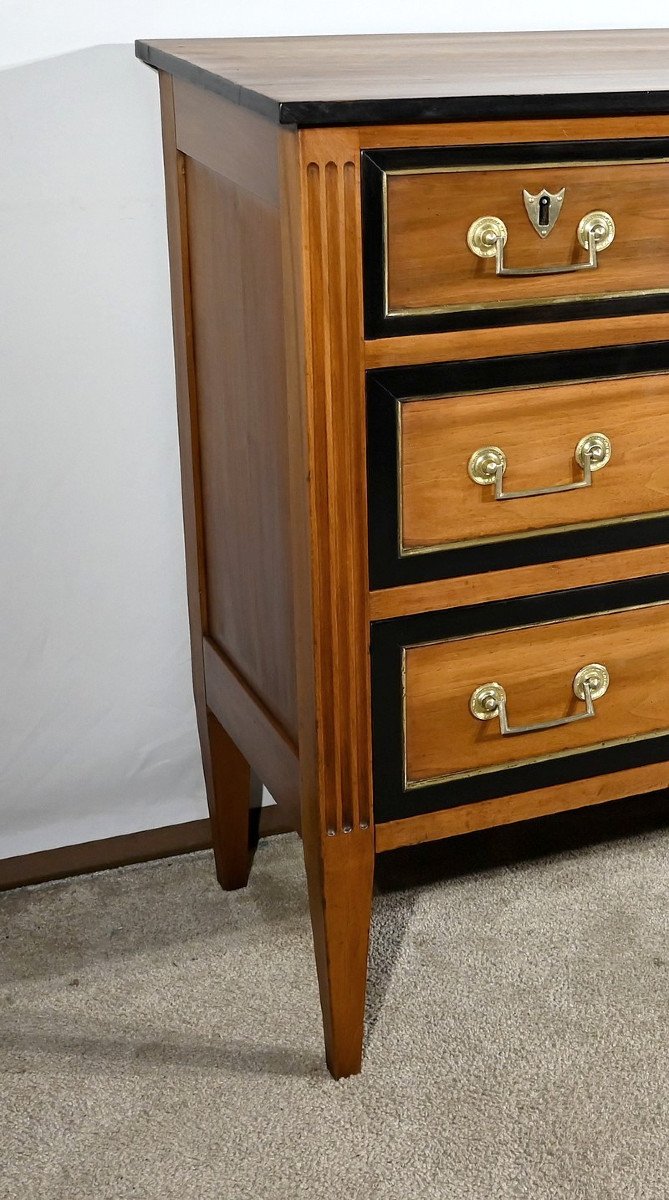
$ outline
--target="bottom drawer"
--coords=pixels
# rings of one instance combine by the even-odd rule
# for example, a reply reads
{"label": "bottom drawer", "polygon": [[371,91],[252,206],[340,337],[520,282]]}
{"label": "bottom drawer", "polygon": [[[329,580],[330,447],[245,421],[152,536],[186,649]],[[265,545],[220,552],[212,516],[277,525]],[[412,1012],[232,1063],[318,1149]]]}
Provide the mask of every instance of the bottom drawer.
{"label": "bottom drawer", "polygon": [[372,685],[375,817],[380,822],[622,770],[669,759],[669,574],[623,583],[395,619],[372,627]]}

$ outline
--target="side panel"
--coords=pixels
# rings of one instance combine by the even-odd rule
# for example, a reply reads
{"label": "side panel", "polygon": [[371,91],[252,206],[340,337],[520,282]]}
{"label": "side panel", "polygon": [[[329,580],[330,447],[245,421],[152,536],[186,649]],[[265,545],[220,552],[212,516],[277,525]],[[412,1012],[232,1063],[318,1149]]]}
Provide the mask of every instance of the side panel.
{"label": "side panel", "polygon": [[202,495],[202,530],[207,598],[204,625],[207,633],[291,740],[298,741],[292,594],[281,249],[278,198],[278,131],[265,121],[220,99],[183,85],[175,88],[176,143],[184,158],[193,330],[193,346]]}

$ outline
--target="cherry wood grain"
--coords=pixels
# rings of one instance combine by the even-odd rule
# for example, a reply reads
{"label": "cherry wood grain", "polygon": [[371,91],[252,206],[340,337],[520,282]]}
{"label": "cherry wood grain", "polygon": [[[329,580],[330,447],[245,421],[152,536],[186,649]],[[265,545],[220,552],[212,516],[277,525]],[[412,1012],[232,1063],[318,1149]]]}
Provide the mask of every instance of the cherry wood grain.
{"label": "cherry wood grain", "polygon": [[[206,629],[294,741],[298,740],[291,560],[279,213],[262,199],[189,158],[186,162],[191,289],[194,318],[193,342],[197,385],[208,611]],[[263,161],[259,171],[263,178],[268,165]]]}
{"label": "cherry wood grain", "polygon": [[499,571],[432,581],[370,592],[369,603],[371,620],[380,620],[417,613],[532,595],[578,587],[583,587],[663,573],[669,568],[669,551],[666,544],[585,558],[566,560]]}
{"label": "cherry wood grain", "polygon": [[310,851],[305,844],[311,913],[322,1009],[327,1062],[331,1074],[337,1079],[360,1073],[362,1060],[369,938],[372,904],[374,861],[373,830],[357,828],[344,835],[328,837],[321,843],[319,868],[315,869]]}
{"label": "cherry wood grain", "polygon": [[336,1078],[360,1070],[363,1037],[367,954],[374,860],[371,791],[365,480],[365,421],[360,258],[359,163],[317,133],[299,137],[284,134],[284,271],[286,282],[286,336],[291,440],[290,444],[300,719],[299,745],[302,788],[302,827],[328,1064]]}
{"label": "cherry wood grain", "polygon": [[[406,774],[409,785],[430,780],[614,742],[669,729],[669,676],[657,667],[669,658],[669,605],[660,605],[407,648],[406,655]],[[610,688],[596,704],[596,717],[569,725],[503,738],[498,720],[478,721],[469,710],[469,698],[476,687],[496,680],[506,690],[509,725],[524,725],[561,718],[584,711],[584,704],[573,695],[572,680],[577,671],[588,663],[602,663],[610,673]]]}
{"label": "cherry wood grain", "polygon": [[564,119],[553,119],[549,116],[535,116],[528,119],[501,119],[461,120],[448,123],[403,123],[392,126],[378,125],[362,125],[345,130],[354,138],[359,149],[369,149],[428,146],[451,146],[493,143],[497,144],[548,141],[562,142],[607,139],[665,137],[669,135],[669,105],[665,114],[642,115],[638,112],[627,115],[615,115],[607,117],[585,117],[576,113]]}
{"label": "cherry wood grain", "polygon": [[613,345],[661,340],[666,336],[667,315],[657,314],[551,323],[542,325],[534,324],[487,329],[484,334],[472,335],[471,331],[400,336],[370,340],[365,343],[365,361],[368,368],[408,365],[462,359],[478,359],[509,354],[526,354],[529,347],[535,352]]}
{"label": "cherry wood grain", "polygon": [[479,118],[514,111],[540,116],[555,110],[559,115],[657,111],[669,107],[668,31],[664,30],[587,31],[376,35],[325,37],[137,41],[137,55],[147,62],[287,124],[338,125],[374,122],[451,120],[466,115]]}
{"label": "cherry wood grain", "polygon": [[[664,466],[669,456],[669,375],[656,375],[594,381],[404,402],[400,404],[400,439],[401,545],[407,551],[469,540],[489,540],[531,531],[601,522],[669,510],[669,477]],[[582,436],[597,432],[607,435],[613,448],[610,461],[592,476],[592,486],[578,491],[496,502],[493,487],[472,482],[467,470],[470,455],[479,448],[492,445],[502,449],[508,460],[503,482],[505,492],[578,482],[584,473],[575,460],[575,449]]]}
{"label": "cherry wood grain", "polygon": [[209,710],[226,728],[238,749],[247,759],[281,808],[284,822],[292,829],[300,829],[300,801],[298,753],[296,744],[290,739],[253,691],[211,640],[204,638],[204,662],[207,704]]}
{"label": "cherry wood grain", "polygon": [[669,763],[660,763],[582,780],[575,784],[563,784],[501,798],[410,817],[375,825],[375,846],[378,853],[502,825],[648,793],[669,787]]}
{"label": "cherry wood grain", "polygon": [[237,881],[248,869],[248,830],[240,829],[238,793],[227,789],[224,765],[218,758],[222,743],[212,738],[206,696],[203,650],[203,634],[207,621],[207,586],[204,556],[203,511],[196,373],[193,349],[193,314],[187,216],[185,161],[177,148],[172,80],[161,75],[160,90],[176,378],[177,403],[188,602],[194,696],[217,877],[224,889]]}
{"label": "cherry wood grain", "polygon": [[[375,832],[372,801],[368,642],[371,619],[666,571],[665,546],[368,594],[364,375],[366,367],[664,338],[665,317],[633,317],[386,340],[364,345],[362,321],[360,152],[363,148],[669,136],[669,34],[636,34],[258,40],[143,45],[139,55],[179,77],[161,79],[194,683],[219,877],[226,887],[244,884],[250,859],[248,798],[262,777],[293,816],[299,803],[328,1065],[337,1078],[360,1070],[375,851],[668,786],[669,769],[663,764],[378,826]],[[570,739],[656,729],[669,712],[669,691],[652,667],[667,651],[669,609],[651,609],[407,650],[408,760],[414,778],[497,762],[493,726],[474,722],[467,709],[469,694],[498,658],[512,721],[567,711],[573,672],[591,658],[600,657],[611,669],[611,686],[592,721],[571,728]],[[502,435],[524,422],[529,436],[547,435],[541,469],[562,474],[562,421],[592,405],[618,423],[612,463],[623,476],[614,501],[623,511],[637,445],[663,447],[662,391],[636,394],[625,428],[607,383],[606,404],[592,390],[566,394],[557,421],[547,422],[540,397],[526,397]],[[459,396],[428,431],[413,408],[405,453],[414,474],[411,520],[441,522],[439,466]],[[401,240],[415,238],[405,272],[414,294],[434,285],[422,246],[440,222],[441,194],[426,197],[430,214],[407,184]],[[628,222],[646,273],[665,269],[648,250],[655,231],[627,200],[618,236],[624,249]],[[661,224],[666,204],[652,179],[646,193]],[[659,497],[665,485],[651,470],[639,487]],[[471,432],[482,404],[498,401],[468,400]],[[508,252],[526,253],[514,226]],[[301,130],[277,128],[271,121],[320,126]],[[551,754],[568,744],[542,737]],[[636,261],[623,263],[625,278],[640,270]],[[415,124],[386,124],[400,113]]]}
{"label": "cherry wood grain", "polygon": [[176,140],[180,151],[245,192],[250,193],[275,208],[279,205],[279,187],[277,131],[269,122],[253,112],[241,109],[233,103],[176,78],[173,82],[175,102]]}
{"label": "cherry wood grain", "polygon": [[320,752],[322,831],[335,835],[350,828],[368,827],[371,820],[369,751],[369,694],[367,638],[367,544],[365,492],[365,414],[362,351],[359,184],[359,163],[345,158],[335,160],[331,145],[313,132],[301,139],[299,167],[302,191],[292,236],[299,239],[300,269],[303,285],[301,309],[293,306],[304,326],[300,337],[304,355],[303,410],[292,430],[299,432],[299,444],[292,450],[298,494],[293,507],[306,514],[305,544],[297,543],[298,567],[304,577],[304,563],[309,563],[307,618],[312,627],[312,681]]}
{"label": "cherry wood grain", "polygon": [[252,865],[254,846],[251,838],[250,819],[250,808],[254,801],[259,804],[262,793],[262,784],[254,775],[248,763],[230,736],[210,710],[208,716],[209,742],[211,748],[215,790],[226,797],[226,819],[219,846],[219,880],[226,891],[246,887]]}
{"label": "cherry wood grain", "polygon": [[[207,415],[217,422],[216,398],[220,399],[221,380],[213,367],[207,381],[208,347],[213,342],[211,323],[220,317],[216,309],[203,316],[215,266],[212,256],[201,271],[193,260],[191,235],[198,201],[197,184],[187,192],[188,169],[205,171],[179,151],[172,79],[161,75],[160,84],[172,296],[184,526],[194,693],[217,873],[223,887],[236,886],[248,871],[248,807],[252,768],[258,760],[257,747],[245,746],[253,762],[252,766],[229,743],[230,724],[239,720],[239,708],[221,703],[219,673],[210,671],[206,684],[203,640],[210,627],[210,617],[220,633],[215,569],[222,547],[214,546],[211,560],[207,559],[207,539],[211,540],[211,522],[221,515],[211,508],[211,490],[221,472],[221,459],[210,462],[213,451],[207,431]],[[239,603],[248,604],[244,586],[248,554],[244,550],[248,513],[243,513],[244,529],[231,532],[233,544],[242,547],[242,568],[233,583]],[[282,786],[283,777],[275,779],[275,799],[283,814],[282,799],[286,799],[285,824],[297,824],[295,786]],[[287,650],[288,683],[277,691],[276,709],[294,713],[294,665]],[[280,581],[288,572],[287,596],[283,609],[289,640],[292,636],[292,613],[288,567],[279,568],[277,597],[281,595]],[[214,696],[215,722],[208,708],[207,685]],[[280,390],[283,373],[280,369],[272,396]],[[266,179],[268,169],[265,157],[258,171]],[[282,363],[283,348],[279,335],[279,367]],[[207,173],[206,181],[215,193],[216,185]],[[204,466],[204,456],[210,455],[209,473]],[[278,216],[273,218],[278,242]],[[285,561],[289,562],[290,550],[285,546]],[[241,812],[247,806],[246,827]],[[273,324],[281,319],[272,313]],[[221,322],[226,328],[226,313]]]}
{"label": "cherry wood grain", "polygon": [[[664,235],[669,214],[669,163],[589,165],[565,165],[493,170],[431,172],[387,176],[388,303],[390,312],[420,308],[543,302],[667,288],[669,243]],[[501,218],[509,233],[504,257],[510,267],[533,268],[587,262],[587,253],[576,238],[579,221],[592,210],[605,210],[616,222],[616,240],[600,254],[597,270],[539,277],[496,277],[494,260],[476,257],[467,245],[467,232],[472,222],[485,214]],[[523,200],[523,189],[537,195],[544,188],[554,193],[566,188],[562,209],[552,232],[544,239],[539,237],[527,216]]]}

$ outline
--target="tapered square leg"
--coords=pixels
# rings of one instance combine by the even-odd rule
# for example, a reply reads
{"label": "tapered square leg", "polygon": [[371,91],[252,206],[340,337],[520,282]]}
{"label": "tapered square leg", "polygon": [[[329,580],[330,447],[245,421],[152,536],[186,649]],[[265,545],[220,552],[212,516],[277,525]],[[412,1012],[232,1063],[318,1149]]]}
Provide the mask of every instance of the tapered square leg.
{"label": "tapered square leg", "polygon": [[374,864],[373,838],[369,829],[327,836],[316,846],[305,836],[305,859],[307,870],[310,905],[328,1068],[336,1079],[358,1073],[361,1068],[363,1045],[369,935],[371,918]]}
{"label": "tapered square leg", "polygon": [[208,710],[207,717],[208,751],[210,769],[204,771],[208,781],[208,797],[211,820],[213,846],[218,880],[225,891],[241,888],[247,884],[256,844],[257,829],[250,819],[251,805],[259,804],[262,785],[253,773],[248,763],[216,717]]}
{"label": "tapered square leg", "polygon": [[374,863],[370,706],[365,421],[365,368],[362,326],[360,151],[345,138],[335,143],[321,129],[305,131],[298,141],[283,137],[284,207],[283,214],[290,463],[296,629],[302,828],[328,1067],[335,1078],[356,1074],[361,1068]]}

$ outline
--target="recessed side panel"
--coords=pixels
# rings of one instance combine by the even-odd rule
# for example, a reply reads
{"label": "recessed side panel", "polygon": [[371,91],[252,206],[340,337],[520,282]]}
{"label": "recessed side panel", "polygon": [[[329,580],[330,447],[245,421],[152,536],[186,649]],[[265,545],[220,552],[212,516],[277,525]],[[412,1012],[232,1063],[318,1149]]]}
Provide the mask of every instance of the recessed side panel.
{"label": "recessed side panel", "polygon": [[185,159],[197,403],[207,601],[207,632],[293,741],[297,739],[297,715],[289,505],[281,254],[279,208],[191,157]]}

